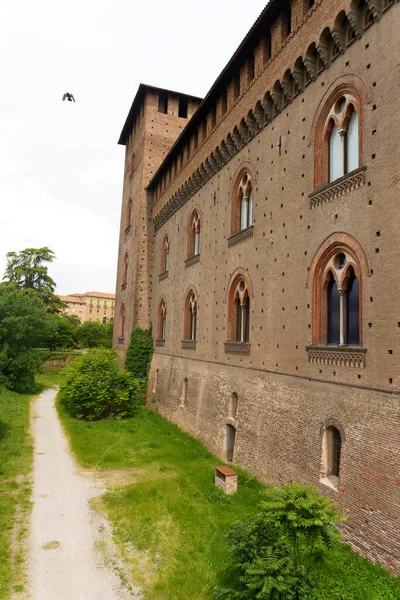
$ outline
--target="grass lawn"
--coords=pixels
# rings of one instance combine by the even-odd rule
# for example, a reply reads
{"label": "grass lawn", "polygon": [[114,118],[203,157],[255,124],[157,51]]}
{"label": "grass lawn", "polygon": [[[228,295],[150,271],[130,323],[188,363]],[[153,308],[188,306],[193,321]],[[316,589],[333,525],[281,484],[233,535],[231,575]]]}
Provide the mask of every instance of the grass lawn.
{"label": "grass lawn", "polygon": [[[214,585],[222,583],[229,559],[224,539],[231,525],[255,513],[263,486],[255,479],[239,469],[239,493],[228,498],[214,488],[213,481],[214,469],[221,461],[208,452],[201,443],[158,415],[143,408],[136,417],[123,422],[109,420],[89,423],[70,418],[60,409],[61,416],[71,441],[72,447],[81,465],[101,471],[114,470],[131,470],[132,483],[121,480],[121,487],[108,492],[100,500],[101,506],[111,521],[115,539],[136,583],[140,584],[145,594],[145,600],[210,600]],[[319,574],[315,600],[400,600],[400,580],[392,578],[382,569],[361,558],[345,546],[339,545],[334,554],[334,563]]]}
{"label": "grass lawn", "polygon": [[31,483],[29,478],[32,464],[33,449],[31,436],[29,435],[30,395],[22,395],[0,388],[0,599],[9,598],[11,591],[22,591],[25,583],[24,578],[24,541],[27,535],[27,524],[30,511],[30,505]]}

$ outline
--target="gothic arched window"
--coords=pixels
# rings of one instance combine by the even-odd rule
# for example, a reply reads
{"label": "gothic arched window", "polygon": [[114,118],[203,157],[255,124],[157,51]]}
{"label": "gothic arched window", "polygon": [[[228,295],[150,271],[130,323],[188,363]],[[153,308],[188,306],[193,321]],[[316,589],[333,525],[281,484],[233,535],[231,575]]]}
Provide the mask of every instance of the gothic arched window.
{"label": "gothic arched window", "polygon": [[362,276],[369,273],[366,259],[361,247],[355,239],[344,233],[332,235],[318,251],[312,265],[310,273],[313,289],[313,325],[312,344],[351,346],[362,345]]}
{"label": "gothic arched window", "polygon": [[166,328],[166,303],[164,299],[162,299],[159,306],[158,319],[158,339],[163,341],[165,340]]}
{"label": "gothic arched window", "polygon": [[123,338],[125,333],[126,310],[124,304],[122,304],[120,311],[119,327],[118,332],[118,337]]}
{"label": "gothic arched window", "polygon": [[129,229],[130,225],[131,227],[132,213],[132,199],[130,198],[128,202],[127,208],[126,221],[126,229]]}
{"label": "gothic arched window", "polygon": [[239,274],[233,281],[230,287],[228,299],[228,341],[239,343],[249,343],[250,321],[250,295],[249,285],[244,275]]}
{"label": "gothic arched window", "polygon": [[321,103],[314,120],[315,160],[315,188],[317,189],[335,181],[357,170],[362,167],[362,108],[368,101],[368,95],[364,83],[359,76],[352,75],[340,77],[336,86]]}
{"label": "gothic arched window", "polygon": [[161,273],[167,273],[169,270],[169,245],[168,236],[165,236],[162,248],[161,267]]}
{"label": "gothic arched window", "polygon": [[197,295],[194,289],[191,289],[188,294],[186,300],[185,304],[184,327],[184,340],[189,341],[195,342],[197,339],[197,321],[198,308]]}
{"label": "gothic arched window", "polygon": [[129,264],[128,258],[128,254],[126,253],[124,257],[123,267],[122,274],[122,285],[126,285],[127,284],[128,272],[128,262]]}
{"label": "gothic arched window", "polygon": [[359,123],[358,114],[351,97],[343,96],[334,106],[329,117],[327,132],[327,138],[329,162],[328,173],[328,181],[331,182],[360,167],[359,154]]}
{"label": "gothic arched window", "polygon": [[192,213],[189,220],[188,235],[188,258],[191,258],[200,254],[200,217],[199,213],[196,208]]}
{"label": "gothic arched window", "polygon": [[232,220],[232,233],[236,233],[249,227],[253,224],[253,212],[252,189],[252,180],[249,172],[247,170],[239,176],[240,178],[238,182],[234,187],[234,193],[232,209],[233,213]]}

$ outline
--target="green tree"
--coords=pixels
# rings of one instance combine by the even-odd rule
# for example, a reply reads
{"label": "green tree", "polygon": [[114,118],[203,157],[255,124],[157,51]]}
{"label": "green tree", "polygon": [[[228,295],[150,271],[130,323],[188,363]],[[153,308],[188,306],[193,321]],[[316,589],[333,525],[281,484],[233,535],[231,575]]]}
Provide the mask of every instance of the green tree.
{"label": "green tree", "polygon": [[68,316],[53,314],[49,322],[50,323],[46,346],[47,344],[52,352],[58,348],[72,348],[76,347],[78,334],[80,323],[78,318],[78,328],[75,324]]}
{"label": "green tree", "polygon": [[108,326],[104,324],[97,322],[86,322],[82,324],[77,333],[78,340],[81,346],[86,348],[103,347],[111,347],[111,342],[108,333]]}
{"label": "green tree", "polygon": [[53,279],[49,276],[47,263],[51,263],[55,258],[55,253],[48,247],[40,248],[27,248],[19,252],[12,251],[7,253],[7,264],[3,279],[17,289],[31,289],[36,291],[38,295],[46,305],[49,312],[59,312],[65,305],[54,293],[56,285]]}
{"label": "green tree", "polygon": [[132,332],[129,346],[127,352],[125,363],[125,367],[135,378],[146,379],[149,371],[153,350],[153,342],[151,329],[147,329],[145,330],[138,327]]}
{"label": "green tree", "polygon": [[35,349],[46,343],[51,327],[51,316],[46,311],[43,303],[33,290],[16,290],[8,286],[0,286],[0,371],[2,383],[11,389],[21,392],[31,392],[35,390],[34,374],[40,367],[45,357],[42,353]]}
{"label": "green tree", "polygon": [[233,567],[236,578],[236,589],[219,589],[215,595],[215,600],[249,599],[260,600],[307,600],[311,599],[312,570],[329,557],[329,552],[341,538],[335,525],[343,520],[338,510],[330,500],[321,496],[317,490],[309,486],[292,483],[283,487],[271,486],[266,491],[258,513],[252,520],[233,527],[229,536],[229,542],[233,559]]}

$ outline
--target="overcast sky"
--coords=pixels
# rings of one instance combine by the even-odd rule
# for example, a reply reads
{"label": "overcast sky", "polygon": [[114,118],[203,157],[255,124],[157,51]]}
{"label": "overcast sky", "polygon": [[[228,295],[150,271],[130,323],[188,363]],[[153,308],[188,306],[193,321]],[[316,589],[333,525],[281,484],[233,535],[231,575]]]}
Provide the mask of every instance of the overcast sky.
{"label": "overcast sky", "polygon": [[[115,292],[116,267],[124,159],[124,148],[116,143],[138,86],[142,82],[203,97],[265,6],[267,0],[203,0],[199,2],[179,0],[138,2],[134,0],[3,0],[0,16],[0,49],[2,58],[0,108],[0,275],[4,274],[6,253],[30,247],[50,246],[58,258],[49,269],[60,294],[97,290],[104,292]],[[77,103],[62,102],[62,94],[67,91],[74,94]]]}

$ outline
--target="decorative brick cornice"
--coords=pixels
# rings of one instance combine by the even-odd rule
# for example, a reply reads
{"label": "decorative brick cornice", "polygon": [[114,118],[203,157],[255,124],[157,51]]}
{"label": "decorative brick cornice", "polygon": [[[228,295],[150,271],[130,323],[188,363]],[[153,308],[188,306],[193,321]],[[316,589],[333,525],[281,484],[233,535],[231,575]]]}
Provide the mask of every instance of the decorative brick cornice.
{"label": "decorative brick cornice", "polygon": [[159,340],[155,340],[155,345],[158,347],[164,347],[165,345],[165,340],[163,339],[157,339]]}
{"label": "decorative brick cornice", "polygon": [[[282,78],[278,81],[280,90],[270,89],[263,97],[258,99],[245,121],[245,126],[236,125],[233,129],[219,145],[214,152],[204,159],[203,163],[169,199],[158,213],[153,218],[154,227],[157,232],[197,191],[257,135],[280,113],[284,105],[284,97],[291,101],[293,94],[293,88],[287,98],[288,87],[282,73]],[[363,184],[364,180],[364,167],[339,180],[331,188],[331,184],[315,191],[309,196],[311,208],[318,206]],[[298,90],[296,96],[303,91],[304,87],[314,81],[324,69],[329,67],[326,49],[321,47],[316,38],[317,51],[324,61],[324,67],[317,71],[316,60],[306,54],[302,58],[303,70],[297,68],[290,72],[297,83]],[[281,53],[297,32],[312,16],[322,2],[317,0],[296,29],[290,34],[281,47],[268,61],[261,72],[255,77],[245,91],[237,100],[227,112],[221,122],[225,120],[242,100],[247,92],[271,65],[278,60]],[[362,37],[361,16],[360,11],[350,9],[346,14],[358,40]],[[343,30],[334,29],[332,35],[341,55],[345,53],[347,48],[354,40],[345,45]],[[374,22],[380,18],[379,0],[366,0],[374,15]],[[310,81],[305,81],[303,69],[308,73]],[[391,3],[380,12],[385,12],[394,3]],[[216,129],[214,128],[204,141],[206,142]],[[189,160],[194,160],[196,154]],[[268,95],[270,100],[265,100]],[[400,0],[394,0],[397,4]]]}
{"label": "decorative brick cornice", "polygon": [[228,246],[229,248],[247,240],[253,237],[254,227],[253,225],[234,234],[228,238]]}
{"label": "decorative brick cornice", "polygon": [[197,349],[196,348],[197,341],[195,340],[182,340],[181,345],[182,343],[182,349],[193,350]]}
{"label": "decorative brick cornice", "polygon": [[250,352],[251,344],[247,342],[240,342],[228,341],[224,343],[225,349],[225,353],[229,354],[250,355]]}
{"label": "decorative brick cornice", "polygon": [[315,208],[338,197],[346,194],[353,190],[358,188],[365,184],[365,177],[366,165],[354,170],[342,177],[320,188],[309,194],[310,204],[310,208]]}
{"label": "decorative brick cornice", "polygon": [[367,348],[344,346],[307,346],[306,349],[308,353],[308,359],[310,363],[361,368],[365,367],[365,355],[367,351]]}
{"label": "decorative brick cornice", "polygon": [[185,268],[189,267],[199,262],[200,258],[200,254],[198,254],[191,257],[185,261]]}
{"label": "decorative brick cornice", "polygon": [[164,280],[168,278],[169,271],[166,271],[160,274],[159,275],[159,281],[160,281]]}

